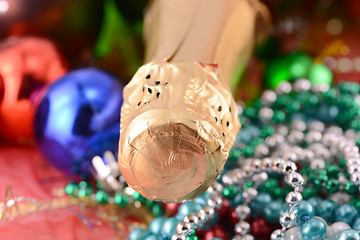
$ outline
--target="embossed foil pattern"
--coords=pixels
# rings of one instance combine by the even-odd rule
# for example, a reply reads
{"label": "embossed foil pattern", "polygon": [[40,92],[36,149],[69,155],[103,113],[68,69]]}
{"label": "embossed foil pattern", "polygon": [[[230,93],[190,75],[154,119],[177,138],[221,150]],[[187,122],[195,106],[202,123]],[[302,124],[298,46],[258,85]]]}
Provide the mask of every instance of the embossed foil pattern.
{"label": "embossed foil pattern", "polygon": [[217,65],[207,65],[192,61],[173,63],[162,61],[155,61],[141,67],[124,90],[124,102],[121,112],[121,135],[119,145],[119,164],[121,172],[129,185],[148,199],[169,202],[178,202],[191,199],[205,191],[222,170],[235,139],[236,134],[240,128],[240,123],[237,116],[236,106],[228,86],[223,83],[221,74]]}

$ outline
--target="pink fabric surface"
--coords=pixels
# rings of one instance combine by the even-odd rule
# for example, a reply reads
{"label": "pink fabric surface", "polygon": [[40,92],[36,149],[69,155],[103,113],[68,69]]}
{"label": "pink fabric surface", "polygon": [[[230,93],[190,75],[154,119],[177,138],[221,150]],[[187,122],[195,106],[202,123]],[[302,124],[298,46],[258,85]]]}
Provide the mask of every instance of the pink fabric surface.
{"label": "pink fabric surface", "polygon": [[[64,187],[70,179],[58,171],[48,164],[35,147],[11,146],[0,146],[0,201],[4,202],[5,187],[11,184],[13,185],[13,192],[15,196],[24,196],[34,198],[38,200],[50,200],[52,197],[52,189]],[[116,239],[116,234],[107,223],[103,222],[92,229],[87,225],[77,216],[68,209],[62,209],[43,212],[23,217],[20,217],[10,221],[0,222],[0,239],[4,240],[90,240],[95,239],[99,240]]]}

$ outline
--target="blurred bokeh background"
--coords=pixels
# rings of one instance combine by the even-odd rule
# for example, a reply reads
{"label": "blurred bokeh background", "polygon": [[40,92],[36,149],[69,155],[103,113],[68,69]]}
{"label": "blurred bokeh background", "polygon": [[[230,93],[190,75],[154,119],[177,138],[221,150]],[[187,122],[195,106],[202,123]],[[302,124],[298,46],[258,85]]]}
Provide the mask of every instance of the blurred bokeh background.
{"label": "blurred bokeh background", "polygon": [[[99,146],[93,154],[109,149],[115,152],[117,148],[108,142],[117,142],[122,93],[121,89],[131,78],[142,62],[144,54],[144,45],[142,39],[142,28],[143,14],[146,10],[147,0],[0,0],[0,197],[8,184],[13,184],[15,193],[45,200],[51,199],[53,187],[62,186],[75,177],[88,178],[87,165],[89,151]],[[353,0],[263,0],[271,12],[272,22],[270,29],[264,30],[264,39],[258,43],[244,73],[239,76],[238,85],[233,90],[236,99],[251,105],[265,88],[274,88],[281,82],[303,77],[317,79],[319,75],[336,84],[342,81],[360,81],[360,1]],[[41,224],[27,228],[30,235],[43,234],[49,239],[99,239],[110,239],[116,236],[109,227],[104,227],[103,232],[95,235],[87,231],[89,225],[79,223],[75,214],[55,215],[64,217],[56,219],[51,216],[42,216],[38,219],[28,219],[27,225],[36,222]],[[12,237],[21,225],[7,224],[0,223],[0,232],[5,234],[3,239],[21,239]],[[39,154],[39,148],[44,152],[51,152],[63,159],[67,159],[66,165],[56,163],[60,160],[45,154]],[[56,94],[73,90],[73,99],[63,98]],[[130,222],[142,222],[129,214],[124,219]],[[112,223],[125,232],[129,229],[120,222]],[[51,129],[44,127],[47,120],[53,122]],[[72,232],[62,238],[60,232]],[[39,230],[45,228],[56,229],[52,231]],[[54,108],[64,111],[53,113]],[[66,134],[67,141],[62,140]]]}

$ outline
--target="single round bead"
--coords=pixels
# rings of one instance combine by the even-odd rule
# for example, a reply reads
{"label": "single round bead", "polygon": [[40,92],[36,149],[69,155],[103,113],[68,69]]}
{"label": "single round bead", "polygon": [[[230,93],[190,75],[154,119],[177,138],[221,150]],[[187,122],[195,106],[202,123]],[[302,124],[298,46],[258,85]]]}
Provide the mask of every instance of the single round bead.
{"label": "single round bead", "polygon": [[176,218],[172,217],[173,218],[169,218],[164,221],[163,226],[161,231],[161,235],[163,235],[169,238],[174,234],[176,233],[176,228],[179,222],[180,221]]}
{"label": "single round bead", "polygon": [[285,81],[283,82],[281,82],[276,88],[276,93],[281,94],[287,94],[291,92],[292,90],[292,86],[289,82]]}
{"label": "single round bead", "polygon": [[338,235],[339,236],[335,239],[338,240],[360,240],[360,236],[358,232],[352,229],[348,229],[343,231]]}
{"label": "single round bead", "polygon": [[303,199],[303,198],[301,193],[296,191],[291,191],[293,192],[289,192],[286,197],[286,203],[290,206],[295,206],[299,204]]}
{"label": "single round bead", "polygon": [[[259,159],[253,159],[251,162],[251,167],[252,171],[257,172],[259,172],[261,169],[261,162],[263,162]],[[261,146],[263,145],[259,145],[257,146]]]}
{"label": "single round bead", "polygon": [[235,212],[237,216],[240,220],[244,220],[245,219],[250,215],[251,211],[249,207],[245,205],[240,205],[235,208]]}
{"label": "single round bead", "polygon": [[274,113],[272,109],[268,107],[264,107],[259,110],[259,118],[264,121],[266,122],[270,120],[274,115]]}
{"label": "single round bead", "polygon": [[96,194],[96,200],[98,204],[103,205],[107,203],[108,203],[109,199],[109,195],[104,191],[103,190],[99,190]]}
{"label": "single round bead", "polygon": [[252,156],[254,152],[254,148],[251,146],[246,146],[242,148],[242,154],[245,156],[243,157],[248,157]]}
{"label": "single round bead", "polygon": [[302,201],[301,203],[296,206],[295,207],[293,212],[296,216],[296,224],[298,225],[302,225],[308,218],[312,219],[315,215],[315,211],[313,207],[310,203],[306,201]]}
{"label": "single round bead", "polygon": [[268,222],[274,224],[278,223],[283,210],[283,203],[279,201],[271,201],[264,209],[264,216]]}
{"label": "single round bead", "polygon": [[340,184],[338,180],[334,179],[331,179],[326,182],[325,187],[328,193],[334,193],[338,191],[340,186]]}
{"label": "single round bead", "polygon": [[277,230],[276,230],[271,234],[270,239],[273,240],[280,240],[284,239],[285,235],[283,231],[279,229]]}
{"label": "single round bead", "polygon": [[154,234],[161,234],[161,230],[163,226],[165,219],[164,217],[158,217],[156,218],[155,218],[150,222],[149,227],[149,231]]}
{"label": "single round bead", "polygon": [[287,174],[297,170],[296,164],[293,162],[291,161],[288,161],[284,162],[281,166],[281,170],[282,172]]}
{"label": "single round bead", "polygon": [[284,212],[280,217],[280,224],[284,227],[289,228],[293,226],[295,222],[296,218],[295,214],[287,212]]}
{"label": "single round bead", "polygon": [[305,240],[321,240],[325,238],[326,234],[326,224],[322,221],[316,218],[314,218],[307,221],[302,225],[301,230],[302,238]]}
{"label": "single round bead", "polygon": [[333,222],[335,218],[335,211],[338,207],[340,205],[331,200],[327,199],[322,201],[315,207],[315,208],[318,215],[323,218],[326,222]]}
{"label": "single round bead", "polygon": [[349,204],[344,204],[335,210],[335,220],[340,222],[344,222],[350,224],[352,224],[353,220],[357,214],[357,211],[355,207]]}
{"label": "single round bead", "polygon": [[164,209],[162,205],[160,204],[154,204],[151,208],[152,215],[156,216],[156,217],[160,216],[164,214]]}
{"label": "single round bead", "polygon": [[262,95],[261,99],[263,104],[267,106],[272,104],[276,101],[277,97],[276,93],[272,90],[265,90]]}
{"label": "single round bead", "polygon": [[338,222],[334,223],[330,226],[328,226],[326,236],[326,238],[332,239],[336,239],[336,238],[340,233],[341,232],[347,229],[348,229],[352,228],[346,223],[342,222]]}
{"label": "single round bead", "polygon": [[280,110],[276,110],[278,111],[274,111],[273,115],[271,119],[271,122],[276,123],[276,124],[281,123],[285,120],[286,116],[284,112]]}
{"label": "single round bead", "polygon": [[193,225],[188,222],[181,222],[176,226],[176,230],[178,233],[182,233],[186,234],[192,231],[193,227],[191,226]]}
{"label": "single round bead", "polygon": [[79,191],[79,187],[78,184],[74,183],[75,182],[70,182],[65,188],[65,193],[73,197],[75,197],[78,191]]}
{"label": "single round bead", "polygon": [[171,240],[186,240],[186,236],[185,235],[181,233],[176,233],[178,234],[174,234],[171,238]]}
{"label": "single round bead", "polygon": [[124,195],[126,194],[117,193],[116,195],[115,193],[114,199],[114,203],[118,206],[123,207],[127,206],[128,202],[128,196]]}
{"label": "single round bead", "polygon": [[270,158],[264,158],[262,161],[261,166],[263,170],[267,170],[271,169],[272,165],[272,159]]}
{"label": "single round bead", "polygon": [[286,176],[285,180],[289,186],[293,187],[294,188],[302,185],[304,181],[303,177],[301,176],[302,175],[296,172],[293,172],[291,173],[290,174]]}
{"label": "single round bead", "polygon": [[297,119],[293,120],[292,120],[290,125],[291,129],[296,130],[303,132],[307,129],[306,123],[303,120]]}

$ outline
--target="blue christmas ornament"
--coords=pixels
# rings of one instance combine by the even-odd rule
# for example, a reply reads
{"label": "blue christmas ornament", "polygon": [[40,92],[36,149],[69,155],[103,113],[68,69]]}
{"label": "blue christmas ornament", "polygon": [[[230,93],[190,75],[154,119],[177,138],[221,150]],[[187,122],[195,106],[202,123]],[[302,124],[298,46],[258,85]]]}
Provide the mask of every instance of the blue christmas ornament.
{"label": "blue christmas ornament", "polygon": [[89,168],[92,159],[96,155],[102,155],[107,149],[116,154],[118,141],[119,137],[120,111],[123,100],[122,95],[122,91],[123,85],[114,77],[100,70],[93,68],[86,68],[70,72],[59,79],[49,87],[38,106],[35,116],[34,127],[35,137],[40,150],[43,154],[55,167],[64,172],[69,174],[90,175]]}

